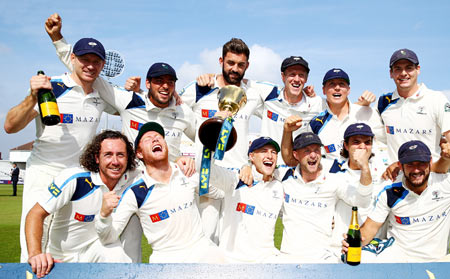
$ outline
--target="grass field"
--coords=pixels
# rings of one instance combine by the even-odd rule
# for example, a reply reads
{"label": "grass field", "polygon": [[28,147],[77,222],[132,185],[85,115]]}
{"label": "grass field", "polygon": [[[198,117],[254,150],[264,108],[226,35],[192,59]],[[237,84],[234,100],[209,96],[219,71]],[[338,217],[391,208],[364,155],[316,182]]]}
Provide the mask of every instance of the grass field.
{"label": "grass field", "polygon": [[[0,184],[0,236],[2,247],[0,250],[0,263],[15,262],[19,262],[20,258],[20,249],[19,232],[21,212],[22,194],[23,186],[18,184],[18,196],[12,196],[12,185],[4,184]],[[147,244],[147,240],[143,236],[142,243],[142,262],[147,263],[152,251],[150,246]],[[279,218],[277,222],[275,234],[275,245],[278,249],[280,248],[282,233],[282,225]]]}

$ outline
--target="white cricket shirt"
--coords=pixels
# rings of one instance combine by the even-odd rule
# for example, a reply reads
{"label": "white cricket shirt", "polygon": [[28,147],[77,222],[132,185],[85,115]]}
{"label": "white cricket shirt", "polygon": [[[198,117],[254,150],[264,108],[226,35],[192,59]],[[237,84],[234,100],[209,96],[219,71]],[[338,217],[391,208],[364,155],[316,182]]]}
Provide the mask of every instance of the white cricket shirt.
{"label": "white cricket shirt", "polygon": [[282,183],[284,191],[283,216],[283,237],[280,251],[284,253],[296,256],[299,260],[307,262],[321,262],[331,250],[332,221],[337,201],[341,199],[352,205],[359,206],[367,206],[370,202],[370,195],[372,191],[372,186],[361,186],[358,180],[357,186],[352,186],[345,181],[341,176],[323,171],[317,179],[311,182],[305,183],[302,178],[299,172],[299,165],[294,171],[289,171],[285,176]]}
{"label": "white cricket shirt", "polygon": [[379,97],[377,109],[381,116],[386,133],[387,141],[388,153],[391,163],[398,161],[398,150],[403,143],[413,140],[419,140],[426,144],[431,150],[434,161],[439,160],[440,148],[439,144],[442,133],[450,130],[450,103],[446,96],[441,92],[428,89],[424,84],[420,84],[419,90],[413,96],[406,98],[400,97],[397,90],[393,92],[385,94]]}
{"label": "white cricket shirt", "polygon": [[[302,119],[302,126],[297,130],[293,132],[293,139],[300,133],[307,131],[311,119],[325,109],[325,105],[326,101],[317,96],[312,98],[307,96],[303,91],[302,93],[303,97],[299,103],[295,104],[291,104],[284,99],[284,88],[280,91],[276,86],[277,90],[275,95],[275,90],[264,100],[262,117],[261,136],[266,136],[270,137],[277,142],[281,147],[281,143],[285,119],[292,115],[299,115]],[[278,165],[282,165],[285,163],[280,155],[277,164]]]}
{"label": "white cricket shirt", "polygon": [[98,239],[94,220],[96,215],[100,210],[102,203],[103,193],[110,191],[102,181],[98,173],[93,173],[79,167],[64,170],[55,178],[53,183],[48,186],[48,191],[43,192],[38,201],[45,211],[54,215],[50,228],[49,239],[49,252],[56,258],[64,261],[72,259],[78,253]]}
{"label": "white cricket shirt", "polygon": [[400,176],[396,183],[391,182],[384,184],[384,189],[379,193],[374,210],[369,214],[369,218],[376,222],[382,223],[386,220],[389,224],[387,234],[388,238],[392,236],[395,238],[395,243],[408,259],[401,259],[412,262],[426,262],[438,260],[446,255],[448,250],[448,240],[450,228],[450,219],[448,216],[450,213],[450,174],[439,174],[431,172],[428,181],[428,187],[419,195],[410,190],[405,186],[403,175]]}
{"label": "white cricket shirt", "polygon": [[[61,117],[61,122],[53,126],[44,126],[39,115],[35,118],[36,124],[36,138],[28,163],[40,168],[45,172],[58,172],[62,169],[71,166],[78,165],[79,157],[84,147],[94,137],[102,113],[105,109],[110,112],[114,112],[99,96],[96,90],[91,93],[86,95],[81,86],[75,83],[68,73],[63,75],[54,77],[51,80],[53,91],[57,99],[58,106]],[[37,105],[34,110],[39,111]]]}
{"label": "white cricket shirt", "polygon": [[385,138],[384,131],[380,117],[375,110],[368,106],[362,106],[355,104],[349,103],[349,114],[340,121],[331,111],[328,106],[325,110],[311,120],[309,124],[309,131],[311,131],[318,135],[322,141],[327,158],[334,159],[340,159],[340,151],[343,147],[344,132],[349,125],[362,122],[370,126],[377,140],[382,140]]}
{"label": "white cricket shirt", "polygon": [[275,226],[283,201],[283,189],[281,183],[275,180],[264,182],[261,174],[257,172],[253,165],[252,172],[254,179],[254,184],[250,187],[239,180],[239,175],[232,171],[218,166],[212,166],[211,173],[211,180],[215,186],[221,189],[225,192],[223,204],[223,213],[219,243],[219,247],[224,250],[226,255],[231,262],[244,263],[260,263],[272,256],[276,255],[280,252],[274,247],[274,236]]}
{"label": "white cricket shirt", "polygon": [[[233,127],[237,130],[237,140],[235,146],[230,150],[226,152],[222,161],[216,161],[217,165],[230,168],[239,168],[248,162],[247,152],[249,145],[248,137],[249,125],[249,119],[262,104],[262,98],[270,94],[274,89],[273,85],[269,85],[264,83],[248,80],[247,83],[241,82],[241,88],[245,90],[247,98],[247,102],[234,117]],[[196,131],[204,121],[214,116],[218,109],[218,96],[219,88],[215,77],[215,84],[213,88],[205,87],[199,87],[196,82],[192,82],[183,89],[180,94],[184,103],[191,107],[195,115],[196,121]],[[198,132],[195,139],[196,151],[196,158],[200,163],[201,159],[203,146],[198,138]]]}

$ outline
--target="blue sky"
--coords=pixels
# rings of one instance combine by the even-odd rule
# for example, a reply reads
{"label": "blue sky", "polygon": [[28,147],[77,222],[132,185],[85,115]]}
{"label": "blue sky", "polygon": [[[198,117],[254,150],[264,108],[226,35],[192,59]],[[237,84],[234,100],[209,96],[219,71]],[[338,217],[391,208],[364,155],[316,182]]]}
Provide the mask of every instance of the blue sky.
{"label": "blue sky", "polygon": [[[414,50],[419,57],[421,68],[419,79],[430,88],[444,91],[450,97],[450,1],[214,1],[114,1],[34,1],[4,1],[0,2],[0,95],[0,120],[3,125],[7,111],[26,97],[30,77],[42,68],[48,75],[58,75],[66,71],[57,58],[53,47],[44,29],[44,22],[51,13],[58,12],[63,20],[63,34],[71,44],[83,37],[93,37],[101,41],[107,49],[118,50],[125,58],[125,70],[123,75],[111,81],[123,85],[127,77],[133,75],[144,76],[150,65],[156,62],[167,62],[176,69],[179,76],[177,86],[179,90],[200,73],[219,71],[218,59],[222,45],[232,37],[242,38],[251,48],[250,65],[246,77],[280,83],[280,64],[283,59],[291,55],[301,55],[309,62],[311,70],[308,83],[315,86],[317,94],[322,95],[321,81],[326,71],[334,67],[341,67],[349,74],[351,81],[351,100],[355,99],[363,90],[368,89],[377,95],[394,90],[394,83],[389,77],[388,62],[393,50],[406,47]],[[17,134],[7,135],[2,128],[0,134],[0,149],[4,159],[8,159],[9,149],[35,139],[34,122]],[[110,121],[115,129],[121,127],[116,120]]]}

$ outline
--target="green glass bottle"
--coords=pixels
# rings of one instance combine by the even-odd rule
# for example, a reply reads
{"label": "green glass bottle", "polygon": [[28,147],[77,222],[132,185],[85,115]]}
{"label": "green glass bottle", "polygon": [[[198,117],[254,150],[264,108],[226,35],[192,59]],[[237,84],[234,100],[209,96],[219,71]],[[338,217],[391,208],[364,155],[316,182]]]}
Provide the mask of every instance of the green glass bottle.
{"label": "green glass bottle", "polygon": [[[41,119],[44,125],[50,126],[55,125],[61,122],[61,118],[58,107],[57,103],[56,98],[52,90],[44,89],[40,89],[37,94],[38,104],[40,112]],[[36,73],[39,75],[45,75],[43,71],[41,70]]]}
{"label": "green glass bottle", "polygon": [[352,207],[352,215],[350,224],[349,229],[347,235],[347,241],[349,245],[346,259],[349,265],[356,265],[360,264],[361,258],[361,235],[360,228],[358,222],[358,207]]}

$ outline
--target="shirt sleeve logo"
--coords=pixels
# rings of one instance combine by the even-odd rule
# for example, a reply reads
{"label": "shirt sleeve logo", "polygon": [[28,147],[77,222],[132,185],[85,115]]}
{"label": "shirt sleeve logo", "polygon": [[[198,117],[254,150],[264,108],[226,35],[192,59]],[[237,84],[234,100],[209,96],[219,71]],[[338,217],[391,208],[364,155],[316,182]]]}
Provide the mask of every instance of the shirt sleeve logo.
{"label": "shirt sleeve logo", "polygon": [[60,195],[61,191],[61,189],[57,187],[54,183],[51,183],[48,188],[49,191],[54,197],[58,197]]}

